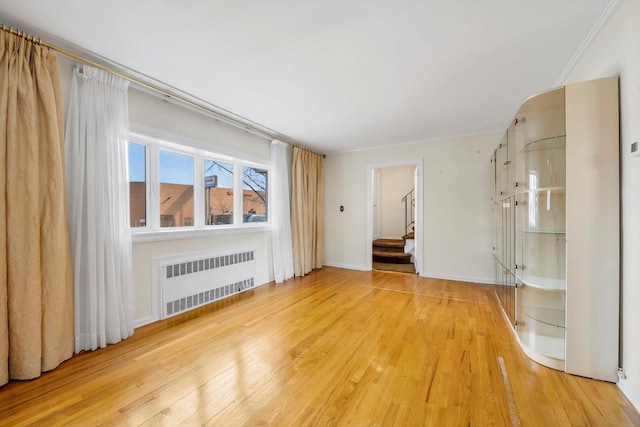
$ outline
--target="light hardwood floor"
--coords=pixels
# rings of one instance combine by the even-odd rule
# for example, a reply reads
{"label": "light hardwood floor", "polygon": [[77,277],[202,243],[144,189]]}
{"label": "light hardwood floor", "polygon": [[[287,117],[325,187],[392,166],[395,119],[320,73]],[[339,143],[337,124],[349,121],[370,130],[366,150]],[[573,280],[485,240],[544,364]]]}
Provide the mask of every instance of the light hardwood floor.
{"label": "light hardwood floor", "polygon": [[137,329],[135,335],[120,344],[76,356],[35,381],[9,383],[0,389],[0,425],[203,425],[220,426],[265,425],[288,426],[421,426],[511,425],[538,426],[611,426],[640,425],[640,417],[614,384],[564,374],[536,364],[523,356],[503,316],[491,286],[422,278],[400,273],[352,271],[326,267],[307,276],[276,285],[268,285],[174,318]]}

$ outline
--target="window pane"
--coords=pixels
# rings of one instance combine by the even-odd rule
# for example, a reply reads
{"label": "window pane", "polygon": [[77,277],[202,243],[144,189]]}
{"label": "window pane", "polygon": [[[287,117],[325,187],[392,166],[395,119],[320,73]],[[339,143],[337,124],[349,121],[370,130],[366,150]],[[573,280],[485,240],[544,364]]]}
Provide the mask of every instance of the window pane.
{"label": "window pane", "polygon": [[268,221],[267,206],[268,172],[266,170],[244,166],[243,169],[243,223],[262,222]]}
{"label": "window pane", "polygon": [[170,227],[193,226],[194,208],[193,190],[194,186],[194,158],[190,156],[160,150],[160,200],[160,227]]}
{"label": "window pane", "polygon": [[210,160],[204,160],[204,175],[205,225],[233,224],[233,208],[234,204],[233,189],[234,185],[233,172],[234,168],[232,164]]}
{"label": "window pane", "polygon": [[129,142],[129,179],[130,219],[130,227],[146,227],[146,160],[146,146],[139,143]]}

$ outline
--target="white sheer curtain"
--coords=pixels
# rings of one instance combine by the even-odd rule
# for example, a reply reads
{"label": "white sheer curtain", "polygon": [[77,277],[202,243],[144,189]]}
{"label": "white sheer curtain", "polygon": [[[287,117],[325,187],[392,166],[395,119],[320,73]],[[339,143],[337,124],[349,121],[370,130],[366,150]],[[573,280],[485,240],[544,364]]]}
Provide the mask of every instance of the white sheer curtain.
{"label": "white sheer curtain", "polygon": [[73,264],[75,304],[75,351],[92,350],[117,342],[133,334],[133,291],[131,238],[129,230],[128,137],[128,82],[121,78],[89,66],[74,68],[65,137],[69,212],[69,225]]}
{"label": "white sheer curtain", "polygon": [[277,284],[294,276],[292,240],[291,222],[290,199],[289,180],[287,170],[287,144],[277,140],[273,140],[271,144],[272,180],[273,184],[272,191],[271,219],[272,225],[272,252],[274,275]]}

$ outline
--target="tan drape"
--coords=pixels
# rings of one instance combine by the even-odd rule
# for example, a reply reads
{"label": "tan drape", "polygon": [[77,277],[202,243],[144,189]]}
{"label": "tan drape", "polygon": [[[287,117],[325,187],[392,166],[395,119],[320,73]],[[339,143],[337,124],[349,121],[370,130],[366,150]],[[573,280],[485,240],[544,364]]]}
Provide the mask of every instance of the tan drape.
{"label": "tan drape", "polygon": [[56,54],[19,37],[0,30],[0,217],[2,221],[0,228],[0,386],[10,379],[30,379],[54,368],[73,354],[73,293],[64,182],[63,123],[61,108],[60,79]]}
{"label": "tan drape", "polygon": [[294,146],[292,172],[292,217],[294,261],[295,276],[303,276],[315,268],[322,268],[324,261],[324,204],[322,166],[322,156]]}

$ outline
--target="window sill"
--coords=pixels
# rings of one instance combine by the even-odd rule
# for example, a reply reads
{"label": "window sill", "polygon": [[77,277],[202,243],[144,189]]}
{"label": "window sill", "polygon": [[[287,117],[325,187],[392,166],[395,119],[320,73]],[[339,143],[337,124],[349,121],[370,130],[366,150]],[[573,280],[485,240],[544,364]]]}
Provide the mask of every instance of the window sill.
{"label": "window sill", "polygon": [[137,243],[158,241],[199,238],[209,237],[218,235],[241,234],[267,232],[271,231],[271,225],[267,223],[261,223],[259,224],[245,224],[241,226],[224,226],[200,228],[187,227],[176,229],[166,229],[154,231],[131,231],[132,243]]}

